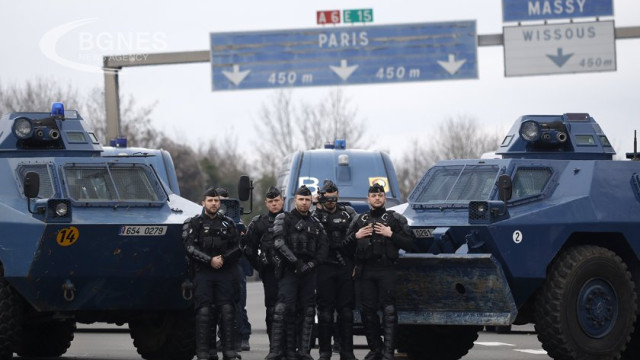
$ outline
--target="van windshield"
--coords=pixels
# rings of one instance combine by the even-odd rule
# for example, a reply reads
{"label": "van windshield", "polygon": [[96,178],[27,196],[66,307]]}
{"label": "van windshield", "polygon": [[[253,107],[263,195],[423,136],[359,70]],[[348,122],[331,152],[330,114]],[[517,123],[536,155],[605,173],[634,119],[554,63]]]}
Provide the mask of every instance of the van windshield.
{"label": "van windshield", "polygon": [[492,192],[495,187],[499,167],[491,165],[458,165],[454,166],[438,166],[431,168],[418,184],[409,197],[410,202],[424,204],[459,204],[467,206],[468,202],[474,200],[489,200]]}
{"label": "van windshield", "polygon": [[164,197],[157,181],[150,170],[141,164],[130,164],[126,166],[90,165],[73,164],[64,167],[64,175],[68,193],[71,199],[81,202],[142,202],[146,203],[164,201]]}

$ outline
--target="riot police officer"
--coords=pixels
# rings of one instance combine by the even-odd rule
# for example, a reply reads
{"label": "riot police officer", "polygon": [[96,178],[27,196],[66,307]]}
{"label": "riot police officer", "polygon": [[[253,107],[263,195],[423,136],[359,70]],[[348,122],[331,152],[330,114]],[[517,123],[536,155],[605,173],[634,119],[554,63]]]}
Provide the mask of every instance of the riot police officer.
{"label": "riot police officer", "polygon": [[318,206],[313,215],[320,221],[328,235],[329,250],[327,260],[318,267],[317,288],[319,360],[329,360],[332,354],[331,340],[334,320],[334,311],[338,312],[338,325],[341,360],[354,360],[353,345],[353,319],[354,297],[354,283],[352,277],[352,272],[354,267],[352,251],[348,251],[344,246],[347,231],[351,222],[357,215],[353,207],[338,204],[339,189],[331,180],[326,180],[318,193]]}
{"label": "riot police officer", "polygon": [[[306,186],[302,185],[295,193],[295,208],[288,213],[279,214],[276,218],[273,226],[274,236],[274,249],[278,259],[282,259],[276,266],[278,281],[278,301],[275,307],[269,353],[265,360],[275,360],[283,357],[285,339],[284,335],[286,331],[286,359],[291,360],[313,360],[310,354],[311,342],[311,335],[315,314],[316,270],[318,265],[326,259],[328,249],[327,236],[321,224],[311,215],[310,208],[312,200],[312,194]],[[300,312],[302,319],[301,342],[296,350],[296,305],[300,306]]]}
{"label": "riot police officer", "polygon": [[[376,183],[369,188],[368,195],[369,211],[360,215],[353,220],[349,227],[347,241],[355,250],[355,261],[354,276],[361,292],[362,312],[362,318],[368,345],[370,352],[366,355],[365,360],[394,360],[395,338],[397,326],[397,311],[395,305],[395,298],[396,294],[395,283],[396,279],[394,265],[398,258],[398,249],[411,250],[413,245],[413,240],[405,217],[395,212],[385,208],[386,194],[383,186]],[[384,343],[380,337],[380,319],[377,313],[380,305],[383,316],[383,331]]]}
{"label": "riot police officer", "polygon": [[268,190],[265,196],[265,204],[268,210],[268,213],[260,215],[254,217],[249,225],[245,238],[246,245],[245,252],[247,258],[252,265],[259,273],[263,283],[264,293],[264,303],[266,310],[266,315],[265,320],[269,339],[271,339],[271,333],[273,318],[275,307],[278,297],[278,289],[273,257],[273,224],[277,215],[283,212],[283,208],[284,202],[280,191],[272,185]]}
{"label": "riot police officer", "polygon": [[[251,333],[251,326],[246,309],[247,292],[246,285],[246,277],[253,275],[253,269],[246,256],[241,256],[237,262],[237,275],[239,282],[240,289],[236,303],[236,335],[234,347],[237,352],[246,351],[250,350],[250,346],[249,341]],[[240,248],[244,248],[243,237],[246,232],[246,227],[240,218],[240,222],[236,225],[240,232],[241,240]],[[222,186],[215,189],[221,200],[230,198],[228,190]],[[220,212],[224,213],[222,205]],[[223,335],[219,332],[220,339]],[[221,339],[218,343],[222,343]]]}
{"label": "riot police officer", "polygon": [[233,220],[219,212],[220,206],[220,199],[214,187],[208,189],[204,192],[202,201],[203,209],[202,214],[186,220],[183,227],[183,239],[187,253],[195,269],[194,283],[195,287],[194,296],[196,319],[196,354],[198,360],[217,360],[217,355],[214,337],[218,313],[222,323],[223,345],[222,353],[225,360],[235,360],[239,358],[234,348],[235,324],[236,313],[235,304],[239,285],[236,273],[236,263],[242,252],[239,247],[239,235]]}

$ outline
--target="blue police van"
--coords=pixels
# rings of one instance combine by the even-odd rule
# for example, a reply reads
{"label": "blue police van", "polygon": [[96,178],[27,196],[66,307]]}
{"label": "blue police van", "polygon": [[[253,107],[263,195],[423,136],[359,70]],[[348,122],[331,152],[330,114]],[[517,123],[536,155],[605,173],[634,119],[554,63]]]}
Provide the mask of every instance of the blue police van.
{"label": "blue police van", "polygon": [[333,181],[339,188],[339,202],[351,206],[359,213],[369,210],[366,199],[369,186],[374,183],[379,183],[385,187],[387,198],[387,208],[401,203],[401,195],[395,170],[388,154],[380,151],[369,150],[347,149],[345,140],[340,139],[326,145],[323,149],[318,149],[298,151],[286,156],[278,173],[277,185],[281,191],[285,200],[284,210],[289,211],[294,208],[294,193],[299,186],[306,185],[313,193],[318,190],[326,179]]}

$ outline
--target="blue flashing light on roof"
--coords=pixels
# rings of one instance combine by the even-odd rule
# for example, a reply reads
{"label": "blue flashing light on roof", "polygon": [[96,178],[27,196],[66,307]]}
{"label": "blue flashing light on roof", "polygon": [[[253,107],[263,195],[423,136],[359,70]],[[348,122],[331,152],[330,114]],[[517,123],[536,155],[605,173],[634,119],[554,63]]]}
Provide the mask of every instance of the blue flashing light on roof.
{"label": "blue flashing light on roof", "polygon": [[334,144],[334,148],[337,149],[346,149],[346,140],[344,139],[336,139]]}
{"label": "blue flashing light on roof", "polygon": [[64,112],[64,107],[63,103],[59,102],[53,102],[51,108],[51,116],[54,117],[59,117],[64,118],[65,110]]}
{"label": "blue flashing light on roof", "polygon": [[126,148],[127,146],[127,138],[125,137],[118,137],[114,139],[111,139],[110,142],[110,146],[120,148]]}

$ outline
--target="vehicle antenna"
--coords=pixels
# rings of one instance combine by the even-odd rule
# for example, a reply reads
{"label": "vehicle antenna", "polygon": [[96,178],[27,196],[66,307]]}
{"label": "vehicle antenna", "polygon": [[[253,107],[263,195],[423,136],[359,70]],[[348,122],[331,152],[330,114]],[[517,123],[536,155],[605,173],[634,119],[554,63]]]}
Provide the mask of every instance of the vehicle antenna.
{"label": "vehicle antenna", "polygon": [[637,130],[634,130],[634,152],[633,159],[634,161],[638,160],[637,155],[637,138],[636,134]]}

